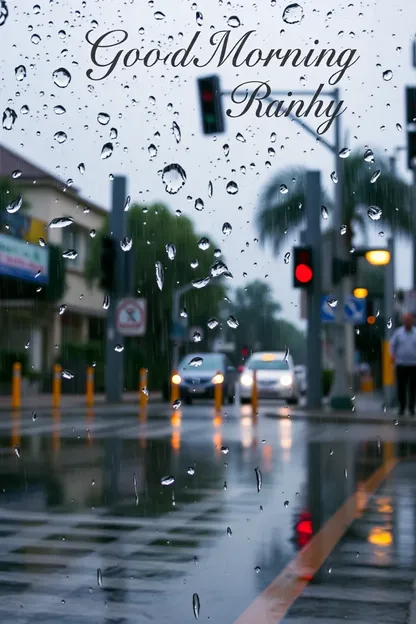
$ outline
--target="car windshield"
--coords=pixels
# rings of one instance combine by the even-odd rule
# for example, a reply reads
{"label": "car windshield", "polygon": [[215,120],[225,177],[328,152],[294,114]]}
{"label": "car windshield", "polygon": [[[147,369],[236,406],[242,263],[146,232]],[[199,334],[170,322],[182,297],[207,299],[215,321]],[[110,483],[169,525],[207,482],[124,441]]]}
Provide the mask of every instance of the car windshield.
{"label": "car windshield", "polygon": [[223,357],[219,354],[206,354],[202,353],[200,354],[190,354],[183,359],[181,363],[179,368],[182,370],[191,371],[197,371],[195,372],[205,371],[222,370],[223,366]]}
{"label": "car windshield", "polygon": [[248,369],[253,370],[289,370],[289,365],[287,361],[283,359],[277,359],[269,360],[255,359],[248,362],[247,367]]}

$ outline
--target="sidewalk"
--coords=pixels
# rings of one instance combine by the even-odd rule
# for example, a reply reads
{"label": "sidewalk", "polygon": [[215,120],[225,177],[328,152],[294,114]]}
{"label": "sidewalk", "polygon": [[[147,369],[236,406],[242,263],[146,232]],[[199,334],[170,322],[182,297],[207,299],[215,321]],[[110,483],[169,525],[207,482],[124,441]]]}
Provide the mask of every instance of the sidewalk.
{"label": "sidewalk", "polygon": [[[52,409],[52,394],[34,394],[23,396],[21,410]],[[81,395],[68,395],[62,394],[60,409],[67,409],[77,407],[86,407],[86,398],[85,394]],[[123,399],[122,404],[138,404],[139,400],[139,393],[137,392],[127,392],[123,393]],[[11,411],[11,395],[0,396],[0,411]],[[94,397],[94,406],[104,406],[106,402],[105,394],[96,394]],[[149,392],[149,402],[156,402],[162,400],[162,392]]]}

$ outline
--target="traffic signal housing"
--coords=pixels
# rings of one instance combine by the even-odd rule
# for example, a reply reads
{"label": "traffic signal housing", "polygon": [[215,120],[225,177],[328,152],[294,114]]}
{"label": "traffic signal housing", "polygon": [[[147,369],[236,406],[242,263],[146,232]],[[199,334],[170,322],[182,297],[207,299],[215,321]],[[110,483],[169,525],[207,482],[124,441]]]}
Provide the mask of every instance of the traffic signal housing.
{"label": "traffic signal housing", "polygon": [[367,299],[366,302],[366,320],[367,324],[372,325],[376,324],[376,319],[374,305],[374,301],[371,299]]}
{"label": "traffic signal housing", "polygon": [[220,79],[216,74],[208,77],[198,79],[198,90],[200,103],[202,122],[203,133],[206,135],[217,134],[225,131],[224,117],[221,99]]}
{"label": "traffic signal housing", "polygon": [[294,259],[293,266],[293,280],[294,288],[308,288],[312,283],[314,274],[313,265],[312,248],[307,246],[302,247],[294,247],[293,252]]}
{"label": "traffic signal housing", "polygon": [[116,257],[117,251],[115,239],[109,236],[104,236],[102,240],[100,263],[100,287],[108,293],[114,292],[116,279]]}
{"label": "traffic signal housing", "polygon": [[411,169],[416,169],[416,131],[408,131],[407,136],[407,146],[408,168]]}

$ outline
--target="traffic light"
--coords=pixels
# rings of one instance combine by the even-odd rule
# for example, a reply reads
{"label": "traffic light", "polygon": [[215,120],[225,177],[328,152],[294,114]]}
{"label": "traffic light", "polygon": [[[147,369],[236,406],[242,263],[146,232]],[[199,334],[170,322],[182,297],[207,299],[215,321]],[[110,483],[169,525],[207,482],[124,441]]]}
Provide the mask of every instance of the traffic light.
{"label": "traffic light", "polygon": [[376,318],[374,308],[374,301],[370,299],[366,299],[366,318],[367,324],[372,325],[376,324]]}
{"label": "traffic light", "polygon": [[217,75],[207,77],[198,79],[198,88],[201,111],[203,132],[206,135],[221,133],[225,131],[224,117],[222,108],[220,82]]}
{"label": "traffic light", "polygon": [[248,357],[249,353],[249,348],[247,346],[243,346],[241,351],[241,355],[243,359],[246,359]]}
{"label": "traffic light", "polygon": [[104,236],[102,242],[100,261],[100,287],[108,293],[112,293],[115,287],[116,271],[116,256],[117,252],[116,243],[112,237]]}
{"label": "traffic light", "polygon": [[416,131],[408,131],[407,136],[408,141],[407,142],[408,169],[416,169]]}
{"label": "traffic light", "polygon": [[406,87],[406,123],[411,124],[416,123],[416,87]]}
{"label": "traffic light", "polygon": [[294,261],[293,268],[293,272],[294,288],[305,288],[311,285],[313,278],[313,274],[312,251],[311,247],[295,247],[293,250]]}

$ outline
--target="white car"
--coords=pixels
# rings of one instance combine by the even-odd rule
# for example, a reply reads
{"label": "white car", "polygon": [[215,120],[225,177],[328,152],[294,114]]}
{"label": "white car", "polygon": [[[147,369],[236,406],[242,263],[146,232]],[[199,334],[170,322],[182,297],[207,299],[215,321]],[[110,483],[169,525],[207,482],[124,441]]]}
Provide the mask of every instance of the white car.
{"label": "white car", "polygon": [[283,399],[289,404],[298,404],[300,397],[300,389],[296,378],[293,361],[290,355],[286,356],[284,352],[262,352],[258,353],[253,353],[247,361],[241,373],[239,383],[240,396],[243,403],[251,400],[253,384],[253,372],[256,371],[258,398],[266,398]]}
{"label": "white car", "polygon": [[297,378],[299,388],[301,395],[305,395],[307,392],[307,379],[306,366],[302,365],[296,365],[294,368],[296,378]]}

